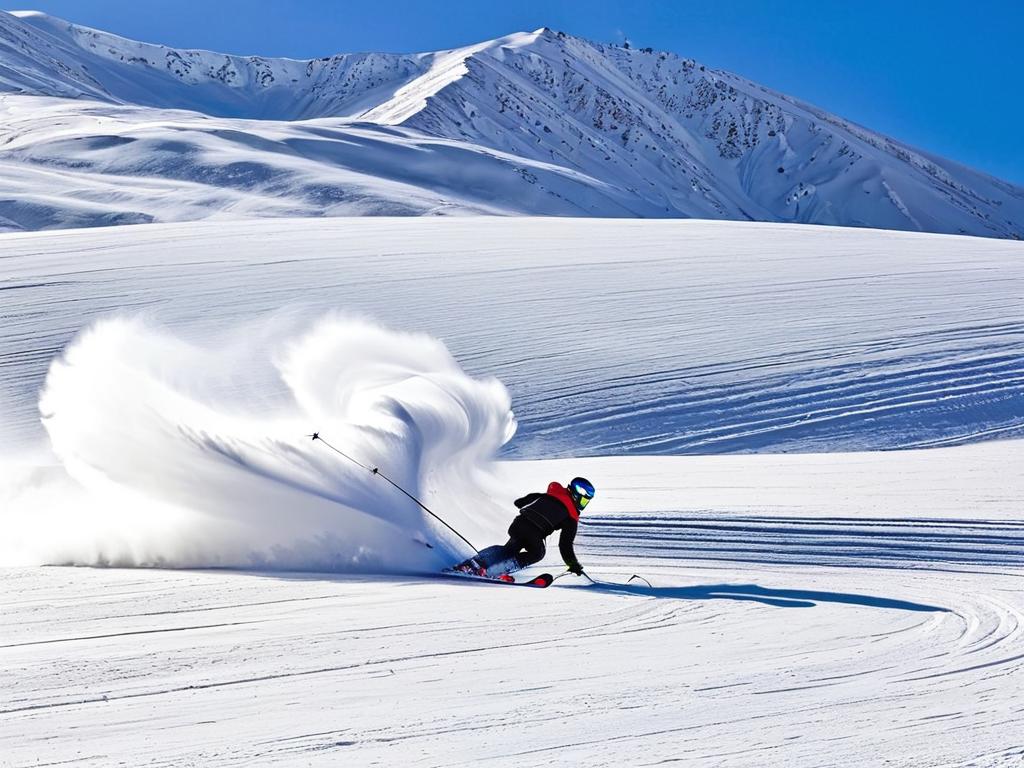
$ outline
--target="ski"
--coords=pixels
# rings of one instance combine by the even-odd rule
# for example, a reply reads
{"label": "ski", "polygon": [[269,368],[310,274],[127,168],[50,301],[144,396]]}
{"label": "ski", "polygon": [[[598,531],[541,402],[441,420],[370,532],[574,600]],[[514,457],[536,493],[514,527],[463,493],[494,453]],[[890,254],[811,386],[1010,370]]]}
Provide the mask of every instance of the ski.
{"label": "ski", "polygon": [[517,581],[512,577],[506,574],[506,578],[484,576],[456,571],[443,571],[442,575],[510,586],[517,586],[539,588],[547,588],[554,580],[553,576],[547,573],[543,573],[530,579],[521,581]]}

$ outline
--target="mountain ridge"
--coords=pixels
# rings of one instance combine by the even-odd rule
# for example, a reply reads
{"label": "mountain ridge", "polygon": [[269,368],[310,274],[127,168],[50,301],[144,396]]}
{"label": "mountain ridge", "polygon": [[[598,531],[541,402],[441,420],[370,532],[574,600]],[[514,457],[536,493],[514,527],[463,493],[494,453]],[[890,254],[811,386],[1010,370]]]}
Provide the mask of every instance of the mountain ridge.
{"label": "mountain ridge", "polygon": [[[237,56],[140,43],[37,13],[0,14],[0,100],[28,96],[102,102],[116,108],[184,109],[209,118],[245,121],[236,128],[263,140],[270,127],[257,123],[327,121],[339,142],[353,129],[376,131],[383,142],[392,128],[422,148],[436,141],[455,142],[498,179],[475,188],[452,186],[452,194],[437,194],[426,167],[413,180],[425,202],[411,206],[409,213],[437,212],[710,218],[846,225],[1015,238],[1024,238],[1024,189],[913,147],[741,77],[670,53],[595,43],[544,27],[450,50],[411,54],[345,53],[308,60]],[[66,159],[40,143],[32,151],[0,149],[0,159],[57,167]],[[388,159],[382,168],[361,168],[365,189],[394,180],[396,160]],[[79,154],[73,163],[90,171],[136,176],[130,168],[107,167]],[[353,159],[333,147],[327,176],[352,172]],[[289,199],[303,215],[347,215],[351,210],[316,212],[315,201]],[[382,210],[393,212],[408,201],[400,197],[380,200]],[[536,174],[538,164],[560,178],[551,182]],[[180,177],[191,179],[187,155],[183,153]],[[279,166],[281,158],[266,155],[258,161]],[[0,128],[0,148],[14,140]]]}

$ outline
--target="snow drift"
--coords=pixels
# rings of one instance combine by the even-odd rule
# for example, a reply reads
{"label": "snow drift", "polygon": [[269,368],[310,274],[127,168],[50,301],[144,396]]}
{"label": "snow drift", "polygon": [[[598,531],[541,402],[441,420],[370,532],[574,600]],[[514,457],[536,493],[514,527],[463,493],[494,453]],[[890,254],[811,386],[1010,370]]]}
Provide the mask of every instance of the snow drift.
{"label": "snow drift", "polygon": [[303,330],[276,317],[274,327],[253,325],[230,332],[215,347],[193,344],[140,318],[107,319],[87,329],[51,367],[39,405],[61,472],[35,470],[10,489],[0,560],[9,562],[240,567],[303,570],[398,572],[435,570],[464,554],[467,547],[386,482],[307,437],[314,429],[360,462],[379,467],[398,483],[443,510],[452,523],[472,531],[486,526],[488,461],[515,430],[509,396],[500,381],[467,377],[442,343],[427,336],[390,331],[361,320],[330,316]]}

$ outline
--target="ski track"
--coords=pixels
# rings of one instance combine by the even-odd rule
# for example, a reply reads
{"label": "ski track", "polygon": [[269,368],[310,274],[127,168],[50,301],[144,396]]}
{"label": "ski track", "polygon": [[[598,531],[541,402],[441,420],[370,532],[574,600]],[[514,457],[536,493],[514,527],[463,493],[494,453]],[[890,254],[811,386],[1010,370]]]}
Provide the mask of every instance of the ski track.
{"label": "ski track", "polygon": [[[1024,559],[1008,557],[1001,540],[1022,524],[974,525],[959,521],[808,521],[733,519],[704,526],[612,511],[596,518],[585,532],[584,558],[607,585],[562,579],[546,591],[504,590],[491,585],[432,579],[54,568],[5,570],[0,677],[0,753],[6,766],[57,763],[150,765],[357,764],[468,765],[511,759],[518,765],[815,764],[831,743],[843,744],[845,765],[876,765],[880,753],[895,765],[1010,764],[1021,752],[1019,724],[1024,705],[1014,681],[1024,674],[1024,600],[1019,589]],[[955,541],[967,529],[977,545],[969,561],[939,554],[930,568],[919,552],[919,539]],[[886,563],[834,543],[845,537],[867,537],[891,548]],[[740,562],[723,553],[741,534],[759,542]],[[821,555],[812,562],[788,555],[802,538]],[[642,571],[655,585],[621,585],[634,570]],[[670,552],[651,544],[667,538],[687,545]]]}
{"label": "ski track", "polygon": [[[14,768],[51,764],[168,766],[317,765],[620,765],[777,766],[835,764],[851,766],[930,766],[1019,766],[1024,668],[1024,518],[1020,515],[1022,441],[929,450],[854,454],[633,457],[502,462],[503,480],[524,487],[582,466],[604,491],[581,529],[578,549],[597,585],[567,576],[543,591],[443,578],[134,569],[32,568],[0,570],[0,764]],[[538,568],[557,572],[554,553]],[[638,572],[654,586],[628,579]]]}
{"label": "ski track", "polygon": [[4,322],[0,335],[0,403],[8,403],[7,428],[14,443],[39,437],[36,396],[50,361],[87,322],[114,313],[145,312],[198,337],[290,307],[307,316],[334,309],[367,313],[398,328],[427,331],[443,339],[470,374],[498,376],[510,389],[521,426],[507,456],[727,453],[739,451],[868,450],[954,444],[1024,435],[1024,247],[1021,243],[861,230],[711,222],[637,222],[475,218],[470,220],[310,220],[149,226],[4,236],[0,244]]}

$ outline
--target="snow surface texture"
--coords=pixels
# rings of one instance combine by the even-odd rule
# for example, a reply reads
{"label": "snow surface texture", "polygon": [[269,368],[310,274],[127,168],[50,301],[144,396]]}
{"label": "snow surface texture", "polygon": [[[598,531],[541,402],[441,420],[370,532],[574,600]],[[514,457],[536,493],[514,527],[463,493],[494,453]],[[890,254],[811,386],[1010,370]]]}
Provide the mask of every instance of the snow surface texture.
{"label": "snow surface texture", "polygon": [[[593,477],[600,491],[580,535],[580,555],[600,586],[566,577],[543,591],[444,580],[124,570],[6,569],[0,636],[0,756],[11,767],[66,761],[81,765],[185,765],[636,766],[675,763],[698,766],[1019,766],[1024,752],[1022,680],[1024,673],[1024,532],[1020,512],[1024,444],[1015,441],[926,451],[861,454],[579,459],[562,462],[515,462],[503,465],[502,484],[527,489],[580,470]],[[642,573],[653,585],[618,586],[633,573]]]}
{"label": "snow surface texture", "polygon": [[[1024,244],[997,240],[774,224],[477,218],[345,219],[155,225],[0,236],[4,325],[0,326],[0,441],[8,453],[0,477],[0,763],[16,767],[62,762],[83,765],[620,765],[878,766],[1014,766],[1022,757],[1024,626],[1024,441],[990,441],[924,451],[660,457],[615,454],[941,445],[1021,434]],[[391,487],[306,436],[317,427],[335,444],[409,485],[480,547],[502,540],[515,495],[579,473],[594,479],[600,493],[585,516],[577,548],[596,585],[569,576],[540,591],[409,575],[462,550],[459,542]],[[247,566],[256,572],[32,568],[38,562]],[[605,456],[490,463],[513,429],[512,404],[521,419],[506,456]],[[373,314],[397,332],[337,311]],[[555,552],[540,567],[558,572]]]}
{"label": "snow surface texture", "polygon": [[1024,235],[1024,190],[947,160],[935,157],[739,77],[671,54],[601,45],[543,28],[450,51],[416,54],[345,54],[306,61],[235,56],[139,43],[36,13],[0,13],[0,229],[20,230],[230,217],[467,213],[621,217],[668,217],[805,222],[1020,238]]}
{"label": "snow surface texture", "polygon": [[[21,467],[6,466],[0,495],[9,511],[0,531],[0,562],[242,567],[369,572],[433,571],[470,553],[465,545],[387,484],[307,436],[315,430],[362,464],[378,466],[480,546],[502,534],[517,488],[495,482],[488,463],[498,453],[525,458],[603,454],[865,449],[944,445],[1024,434],[1021,294],[1024,243],[765,223],[472,219],[359,219],[167,225],[3,236],[7,319],[2,337],[3,442]],[[337,308],[370,314],[410,335],[331,313]],[[34,458],[43,440],[56,462]],[[522,416],[514,439],[513,402]]]}
{"label": "snow surface texture", "polygon": [[[929,446],[1024,434],[1024,244],[997,240],[790,225],[716,222],[466,218],[418,219],[350,219],[179,224],[54,233],[9,234],[2,237],[4,322],[0,330],[0,405],[3,409],[3,445],[20,450],[42,440],[37,399],[52,360],[84,327],[113,313],[145,314],[174,337],[213,354],[232,326],[287,341],[325,313],[341,310],[372,316],[389,327],[429,334],[443,341],[471,377],[498,377],[510,391],[520,426],[504,455],[517,458],[622,454],[856,450]],[[249,385],[237,401],[288,393],[272,376],[272,343],[230,361],[236,379]]]}

